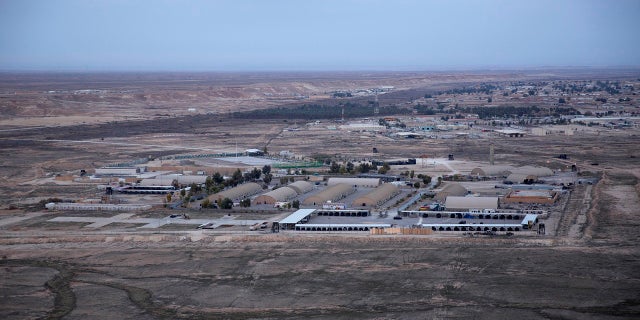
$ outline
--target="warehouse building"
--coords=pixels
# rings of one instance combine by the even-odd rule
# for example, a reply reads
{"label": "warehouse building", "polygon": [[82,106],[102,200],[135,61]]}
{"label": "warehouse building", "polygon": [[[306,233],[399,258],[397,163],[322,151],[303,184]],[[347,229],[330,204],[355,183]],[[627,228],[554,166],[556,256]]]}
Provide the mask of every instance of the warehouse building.
{"label": "warehouse building", "polygon": [[230,189],[228,189],[223,191],[209,196],[208,199],[213,202],[218,203],[218,200],[221,199],[228,198],[234,201],[241,200],[259,193],[263,190],[261,186],[256,183],[251,182],[249,183],[242,184]]}
{"label": "warehouse building", "polygon": [[101,176],[136,176],[139,172],[140,174],[140,169],[136,167],[101,167],[103,168],[99,168],[95,169],[95,174]]}
{"label": "warehouse building", "polygon": [[389,200],[398,194],[401,191],[395,185],[391,184],[383,184],[370,192],[360,197],[356,198],[353,202],[353,206],[371,207],[379,205]]}
{"label": "warehouse building", "polygon": [[498,208],[499,198],[497,197],[470,197],[450,196],[446,198],[445,207],[446,205],[447,210],[454,211],[466,211],[472,209],[492,209],[494,210]]}
{"label": "warehouse building", "polygon": [[333,186],[339,184],[346,184],[351,185],[354,187],[361,187],[374,188],[380,186],[381,182],[380,178],[351,178],[337,177],[333,177],[328,179],[327,186]]}
{"label": "warehouse building", "polygon": [[329,201],[337,201],[355,192],[356,190],[352,184],[340,183],[329,187],[326,189],[316,194],[309,197],[303,201],[303,205],[320,205]]}
{"label": "warehouse building", "polygon": [[51,202],[53,203],[48,203],[44,206],[49,210],[66,210],[107,211],[136,211],[147,210],[151,209],[151,205],[141,204],[103,204],[81,203],[55,203]]}
{"label": "warehouse building", "polygon": [[545,190],[513,190],[504,197],[503,202],[508,203],[519,203],[542,204],[553,204],[558,200],[559,194],[556,192]]}
{"label": "warehouse building", "polygon": [[205,184],[207,177],[206,175],[193,175],[171,174],[166,175],[161,175],[154,178],[146,179],[142,179],[138,185],[147,186],[172,185],[173,181],[177,181],[181,185],[190,185],[194,183],[198,185]]}

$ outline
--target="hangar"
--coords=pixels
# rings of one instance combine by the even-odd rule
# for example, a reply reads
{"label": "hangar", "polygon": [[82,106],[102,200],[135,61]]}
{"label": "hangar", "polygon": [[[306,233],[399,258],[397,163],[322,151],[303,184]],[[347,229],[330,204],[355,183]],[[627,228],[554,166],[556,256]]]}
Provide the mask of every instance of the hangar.
{"label": "hangar", "polygon": [[298,194],[295,189],[285,186],[286,187],[281,187],[263,194],[257,197],[254,201],[255,204],[274,204],[277,202],[281,202],[288,201],[296,197]]}
{"label": "hangar", "polygon": [[506,179],[506,181],[516,184],[531,184],[535,182],[539,178],[535,175],[532,175],[520,173],[511,173]]}
{"label": "hangar", "polygon": [[394,185],[390,184],[383,184],[370,192],[360,197],[356,198],[353,202],[353,206],[371,207],[379,205],[387,201],[392,198],[400,192],[398,188]]}
{"label": "hangar", "polygon": [[294,189],[297,193],[299,195],[306,193],[314,189],[314,185],[306,181],[300,180],[287,185],[287,187]]}
{"label": "hangar", "polygon": [[498,197],[471,197],[450,196],[446,198],[445,207],[449,210],[455,211],[458,210],[462,211],[472,209],[494,209],[494,210],[498,208]]}
{"label": "hangar", "polygon": [[337,177],[329,178],[327,185],[331,186],[339,184],[347,184],[351,185],[355,187],[369,187],[373,188],[377,187],[381,184],[381,180],[378,178],[351,178]]}
{"label": "hangar", "polygon": [[352,184],[340,183],[329,187],[326,189],[316,194],[309,197],[303,201],[303,204],[308,205],[317,205],[322,204],[328,201],[337,201],[355,192],[356,191]]}
{"label": "hangar", "polygon": [[498,176],[505,177],[512,173],[515,168],[511,166],[501,165],[494,165],[492,166],[479,167],[472,169],[471,174],[473,176]]}
{"label": "hangar", "polygon": [[448,183],[435,195],[434,200],[435,200],[439,202],[444,202],[448,196],[463,196],[467,195],[468,192],[466,188],[461,185],[462,184],[452,182]]}
{"label": "hangar", "polygon": [[209,196],[208,199],[213,202],[217,203],[219,198],[220,199],[228,198],[232,200],[238,200],[246,198],[256,194],[263,190],[261,186],[256,183],[251,182],[249,183],[242,184],[230,189],[228,189],[223,191]]}
{"label": "hangar", "polygon": [[530,166],[525,166],[517,168],[511,173],[525,174],[528,175],[533,175],[539,177],[551,176],[554,174],[552,170],[546,167]]}

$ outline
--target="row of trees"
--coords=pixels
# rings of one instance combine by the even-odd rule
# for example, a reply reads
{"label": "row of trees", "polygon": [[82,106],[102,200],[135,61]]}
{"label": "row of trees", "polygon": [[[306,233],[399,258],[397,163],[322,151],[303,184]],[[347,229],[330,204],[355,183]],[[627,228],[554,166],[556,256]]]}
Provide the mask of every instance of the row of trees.
{"label": "row of trees", "polygon": [[236,169],[229,179],[225,179],[219,172],[215,172],[212,176],[207,177],[205,184],[205,190],[207,194],[213,194],[221,191],[228,187],[234,187],[245,182],[255,181],[260,180],[266,184],[269,184],[272,180],[273,176],[271,173],[271,166],[266,165],[261,168],[263,169],[254,168],[250,171],[243,174],[240,169]]}
{"label": "row of trees", "polygon": [[372,164],[365,162],[358,164],[357,166],[351,162],[347,162],[346,164],[340,164],[335,161],[332,161],[329,169],[329,173],[338,174],[346,174],[367,173],[376,171],[381,174],[386,174],[390,169],[389,165],[385,163],[379,168],[376,164]]}

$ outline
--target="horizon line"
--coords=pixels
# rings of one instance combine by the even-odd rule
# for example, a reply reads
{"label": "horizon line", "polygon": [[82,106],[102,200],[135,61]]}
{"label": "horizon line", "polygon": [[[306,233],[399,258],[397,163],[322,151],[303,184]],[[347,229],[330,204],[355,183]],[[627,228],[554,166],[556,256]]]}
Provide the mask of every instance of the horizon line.
{"label": "horizon line", "polygon": [[421,72],[457,72],[480,71],[526,71],[567,69],[565,70],[590,69],[640,69],[640,65],[578,65],[574,66],[570,65],[549,65],[545,66],[488,66],[466,67],[451,67],[417,68],[413,69],[409,68],[382,68],[378,69],[374,68],[352,69],[306,69],[302,68],[296,69],[239,69],[217,70],[204,68],[200,69],[137,69],[133,68],[129,69],[83,69],[79,68],[65,69],[48,69],[44,68],[20,69],[0,69],[0,73],[359,73],[364,72],[387,73],[396,72],[400,73]]}

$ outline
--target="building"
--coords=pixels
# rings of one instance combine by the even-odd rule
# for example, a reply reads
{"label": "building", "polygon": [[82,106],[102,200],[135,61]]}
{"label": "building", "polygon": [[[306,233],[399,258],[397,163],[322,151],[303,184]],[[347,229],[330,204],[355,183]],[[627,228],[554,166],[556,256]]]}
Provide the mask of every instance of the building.
{"label": "building", "polygon": [[65,210],[108,211],[136,211],[147,210],[151,209],[151,205],[141,204],[103,204],[81,203],[55,203],[51,202],[53,203],[48,203],[44,206],[49,210]]}
{"label": "building", "polygon": [[511,137],[524,137],[525,133],[524,131],[516,129],[502,129],[498,130],[495,130],[493,131],[499,134],[499,135]]}
{"label": "building", "polygon": [[136,167],[101,167],[103,168],[98,168],[94,171],[96,175],[109,176],[136,176],[139,172],[140,174],[140,169]]}
{"label": "building", "polygon": [[503,203],[520,203],[541,204],[545,204],[547,205],[555,203],[559,199],[559,194],[556,192],[545,190],[513,190],[506,195],[503,199]]}
{"label": "building", "polygon": [[274,204],[277,202],[286,202],[293,199],[298,196],[298,194],[295,189],[290,187],[286,186],[285,187],[281,187],[263,194],[257,197],[253,202],[258,205],[263,204]]}
{"label": "building", "polygon": [[494,210],[498,208],[499,198],[497,197],[470,197],[450,196],[446,198],[445,207],[450,211],[467,211],[471,209],[492,209]]}
{"label": "building", "polygon": [[505,181],[510,182],[514,184],[530,184],[535,183],[538,179],[538,177],[534,175],[525,174],[519,173],[511,173],[505,180]]}
{"label": "building", "polygon": [[471,176],[492,177],[505,177],[512,173],[516,169],[512,166],[502,165],[493,165],[489,166],[478,167],[471,170]]}
{"label": "building", "polygon": [[290,229],[294,229],[296,224],[305,223],[309,221],[311,214],[317,209],[299,209],[283,219],[278,222],[280,228],[285,230]]}
{"label": "building", "polygon": [[494,165],[492,166],[487,166],[479,167],[472,169],[470,175],[474,176],[489,177],[508,177],[509,175],[514,173],[539,177],[551,176],[554,174],[552,170],[546,167],[534,166],[528,166],[516,167],[504,165]]}
{"label": "building", "polygon": [[353,201],[353,206],[371,207],[379,205],[389,200],[398,194],[401,191],[395,185],[389,184],[383,184],[370,192],[364,195],[357,198]]}
{"label": "building", "polygon": [[513,170],[512,173],[516,173],[520,174],[531,175],[535,176],[540,177],[552,176],[554,174],[552,170],[546,167],[532,166],[522,166],[524,167],[520,167]]}
{"label": "building", "polygon": [[264,155],[264,151],[259,149],[246,149],[245,152],[247,156],[262,156]]}
{"label": "building", "polygon": [[287,187],[294,189],[297,193],[299,195],[309,192],[314,189],[314,185],[306,181],[300,180],[287,185]]}
{"label": "building", "polygon": [[177,181],[181,185],[190,185],[194,183],[198,185],[205,184],[207,177],[206,175],[190,175],[172,174],[164,175],[158,176],[154,178],[148,179],[142,179],[138,185],[147,186],[172,185],[173,181]]}
{"label": "building", "polygon": [[468,190],[459,183],[451,182],[447,182],[445,186],[435,195],[434,200],[441,203],[445,201],[449,196],[464,196],[468,194]]}
{"label": "building", "polygon": [[386,126],[378,125],[380,124],[370,123],[350,123],[352,124],[343,125],[339,127],[341,130],[354,131],[374,131],[379,132],[386,131]]}
{"label": "building", "polygon": [[314,205],[312,206],[320,205],[328,201],[337,201],[355,192],[356,190],[353,185],[344,183],[340,183],[329,187],[326,189],[316,194],[309,197],[303,201],[303,205]]}
{"label": "building", "polygon": [[251,182],[242,184],[230,189],[225,190],[215,194],[209,196],[208,199],[212,202],[218,203],[218,200],[221,199],[228,198],[234,201],[241,200],[259,193],[263,190],[261,186],[256,183]]}
{"label": "building", "polygon": [[328,179],[327,186],[333,186],[339,184],[348,184],[354,187],[358,187],[373,188],[380,186],[381,182],[380,178],[349,178],[337,177],[333,177]]}

